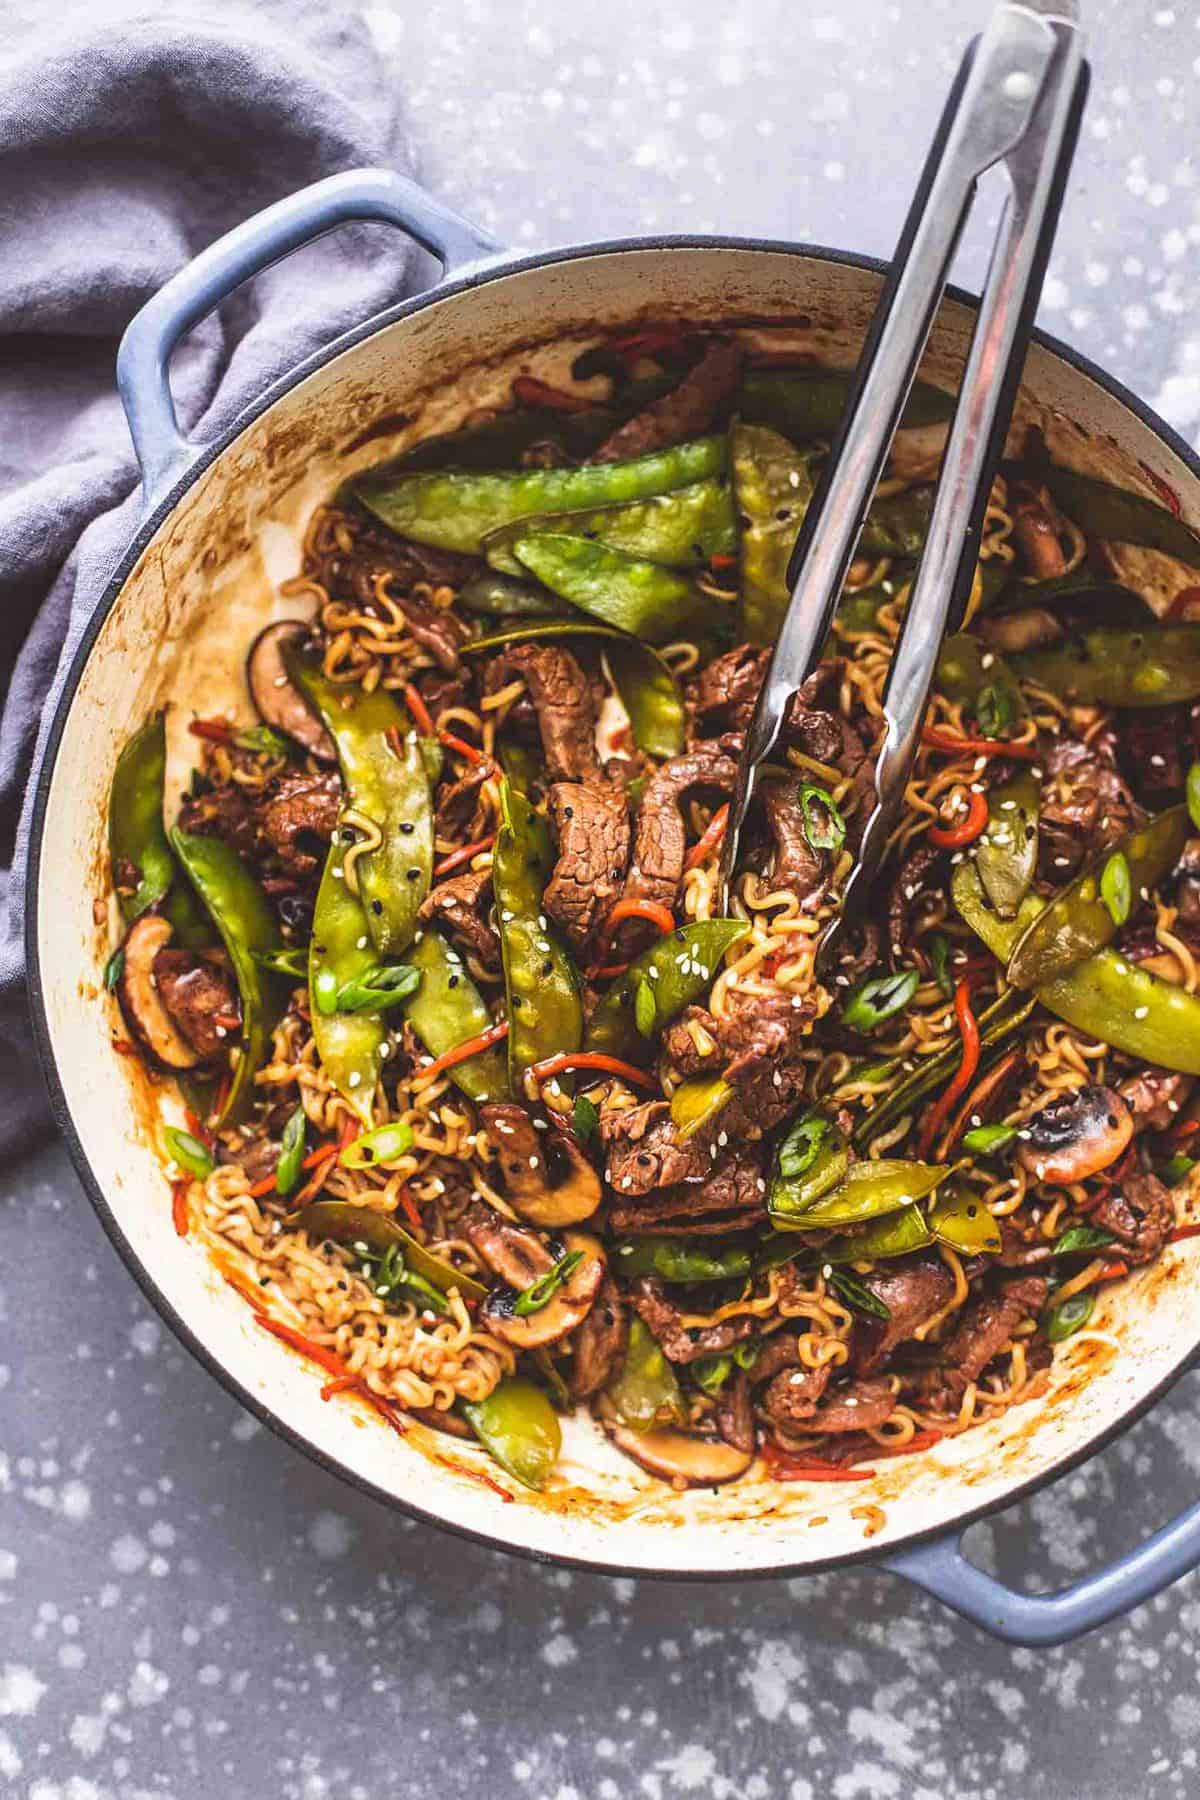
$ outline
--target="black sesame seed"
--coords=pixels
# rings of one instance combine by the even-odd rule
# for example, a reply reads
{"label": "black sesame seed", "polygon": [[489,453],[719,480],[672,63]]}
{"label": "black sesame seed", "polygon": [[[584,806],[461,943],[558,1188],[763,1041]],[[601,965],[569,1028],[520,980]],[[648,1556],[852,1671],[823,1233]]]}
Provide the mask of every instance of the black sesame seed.
{"label": "black sesame seed", "polygon": [[422,872],[420,868],[414,867],[406,871],[407,878],[410,882],[421,879]]}
{"label": "black sesame seed", "polygon": [[406,821],[400,823],[399,828],[400,832],[405,835],[409,835],[414,832],[415,826],[413,822]]}

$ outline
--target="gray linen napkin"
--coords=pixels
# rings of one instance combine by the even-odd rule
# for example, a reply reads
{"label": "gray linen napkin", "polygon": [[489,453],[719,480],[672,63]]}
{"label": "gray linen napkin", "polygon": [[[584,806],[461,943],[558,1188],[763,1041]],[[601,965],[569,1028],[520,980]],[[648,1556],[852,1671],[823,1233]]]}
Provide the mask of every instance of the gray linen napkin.
{"label": "gray linen napkin", "polygon": [[[165,0],[142,6],[108,0],[9,0],[0,58],[0,768],[0,1159],[30,1147],[51,1123],[30,1037],[24,992],[22,893],[31,783],[49,717],[73,649],[138,520],[137,475],[112,376],[116,342],[134,311],[184,262],[232,225],[289,191],[338,170],[365,164],[410,165],[392,73],[382,65],[359,12],[321,0],[223,0],[216,6]],[[234,418],[269,382],[340,332],[401,296],[411,248],[398,233],[366,225],[333,233],[258,279],[192,334],[175,359],[173,382],[182,422],[204,437]]]}

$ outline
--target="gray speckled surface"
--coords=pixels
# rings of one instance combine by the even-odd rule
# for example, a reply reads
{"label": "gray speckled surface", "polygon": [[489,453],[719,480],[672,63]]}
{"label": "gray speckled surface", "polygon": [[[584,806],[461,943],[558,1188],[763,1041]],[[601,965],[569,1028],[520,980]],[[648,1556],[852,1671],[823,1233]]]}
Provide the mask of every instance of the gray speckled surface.
{"label": "gray speckled surface", "polygon": [[[1200,1585],[1192,1578],[1121,1624],[1065,1650],[1035,1654],[1001,1648],[875,1571],[745,1587],[642,1584],[537,1568],[405,1523],[325,1475],[257,1426],[172,1342],[109,1248],[61,1149],[54,1149],[0,1181],[0,1794],[7,1800],[369,1800],[447,1792],[546,1800],[697,1797],[715,1800],[988,1800],[1037,1792],[1049,1800],[1187,1795],[1200,1786]],[[948,0],[660,5],[529,0],[438,0],[423,9],[381,5],[371,20],[406,89],[428,180],[443,194],[521,246],[620,231],[717,229],[801,235],[887,253],[957,46],[987,8]],[[1193,144],[1200,33],[1191,7],[1090,0],[1095,87],[1046,297],[1045,322],[1126,379],[1192,437],[1200,427],[1200,338],[1194,335],[1200,231]],[[1102,1457],[1037,1500],[972,1533],[973,1554],[1013,1579],[1060,1584],[1131,1543],[1194,1497],[1200,1482],[1200,1412],[1186,1384]],[[979,233],[965,247],[966,278],[979,273]]]}

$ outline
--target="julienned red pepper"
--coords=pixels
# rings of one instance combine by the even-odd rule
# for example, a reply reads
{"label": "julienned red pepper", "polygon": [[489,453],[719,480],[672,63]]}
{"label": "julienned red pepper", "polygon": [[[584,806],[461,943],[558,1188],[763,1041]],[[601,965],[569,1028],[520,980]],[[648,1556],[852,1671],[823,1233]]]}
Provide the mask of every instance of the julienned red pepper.
{"label": "julienned red pepper", "polygon": [[930,842],[939,848],[956,849],[966,847],[980,837],[987,825],[989,813],[987,795],[981,791],[972,790],[969,795],[967,814],[957,824],[950,826],[939,825],[931,827],[928,834]]}
{"label": "julienned red pepper", "polygon": [[561,390],[535,377],[519,376],[512,381],[512,392],[515,402],[527,408],[576,413],[591,410],[594,402],[584,397]]}
{"label": "julienned red pepper", "polygon": [[702,836],[687,854],[684,866],[685,872],[702,864],[724,838],[729,814],[729,804],[723,804],[713,815]]}
{"label": "julienned red pepper", "polygon": [[188,1193],[191,1184],[190,1180],[179,1180],[172,1183],[172,1221],[177,1235],[182,1238],[187,1236],[189,1228]]}
{"label": "julienned red pepper", "polygon": [[657,1085],[656,1078],[624,1061],[601,1052],[576,1051],[559,1053],[533,1065],[530,1072],[538,1082],[547,1081],[561,1074],[580,1069],[613,1074],[631,1085],[653,1088]]}
{"label": "julienned red pepper", "polygon": [[873,1469],[844,1468],[815,1457],[793,1455],[767,1442],[762,1449],[763,1460],[772,1478],[780,1480],[805,1480],[815,1482],[850,1482],[872,1479],[877,1471]]}
{"label": "julienned red pepper", "polygon": [[416,686],[409,682],[402,688],[403,696],[419,733],[426,738],[435,737],[435,725],[426,705]]}
{"label": "julienned red pepper", "polygon": [[509,1024],[505,1019],[475,1037],[468,1039],[427,1064],[419,1067],[413,1071],[414,1078],[424,1080],[454,1067],[506,1038],[509,1032]]}
{"label": "julienned red pepper", "polygon": [[607,948],[617,925],[625,920],[633,918],[643,919],[657,926],[661,934],[665,935],[675,929],[675,920],[671,909],[660,903],[642,899],[629,898],[619,900],[611,907],[602,924],[596,940],[597,954],[601,957]]}
{"label": "julienned red pepper", "polygon": [[1039,753],[1035,743],[1015,743],[1006,739],[990,739],[961,736],[932,727],[924,727],[921,734],[921,742],[924,747],[958,755],[972,754],[988,757],[1003,757],[1033,762]]}
{"label": "julienned red pepper", "polygon": [[341,1392],[351,1392],[368,1403],[400,1436],[405,1436],[407,1428],[390,1404],[372,1390],[364,1379],[354,1374],[340,1357],[268,1313],[255,1311],[258,1323],[274,1336],[328,1372],[332,1378],[321,1390],[322,1398],[329,1399]]}
{"label": "julienned red pepper", "polygon": [[925,1118],[918,1140],[918,1154],[926,1158],[942,1127],[958,1099],[966,1090],[974,1076],[980,1060],[980,1039],[978,1027],[971,1005],[971,982],[962,979],[955,988],[954,1008],[962,1040],[962,1057],[958,1071]]}

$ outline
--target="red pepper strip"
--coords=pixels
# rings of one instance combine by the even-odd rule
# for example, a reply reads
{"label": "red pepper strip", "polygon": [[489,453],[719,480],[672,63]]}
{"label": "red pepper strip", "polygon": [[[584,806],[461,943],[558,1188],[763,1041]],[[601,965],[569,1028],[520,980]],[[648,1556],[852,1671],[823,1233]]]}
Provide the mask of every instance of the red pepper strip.
{"label": "red pepper strip", "polygon": [[712,852],[721,842],[725,834],[729,813],[729,804],[724,804],[714,814],[703,834],[687,855],[684,866],[685,872],[703,863]]}
{"label": "red pepper strip", "polygon": [[185,1121],[190,1132],[210,1150],[214,1147],[216,1141],[214,1136],[207,1126],[200,1121],[195,1113],[190,1109],[185,1109]]}
{"label": "red pepper strip", "polygon": [[582,396],[563,391],[537,378],[529,376],[519,376],[512,381],[512,393],[515,401],[526,408],[541,409],[572,413],[590,410],[593,402]]}
{"label": "red pepper strip", "polygon": [[625,333],[610,339],[607,347],[622,357],[626,362],[635,361],[642,356],[651,356],[662,350],[682,351],[689,334],[680,326],[671,324],[657,327],[650,327]]}
{"label": "red pepper strip", "polygon": [[222,1075],[210,1114],[210,1121],[217,1121],[222,1117],[232,1082],[232,1073],[227,1069]]}
{"label": "red pepper strip", "polygon": [[717,571],[731,570],[737,566],[737,557],[727,553],[714,553],[710,558],[710,566]]}
{"label": "red pepper strip", "polygon": [[239,1015],[226,1012],[212,1014],[212,1024],[227,1031],[240,1031],[242,1022]]}
{"label": "red pepper strip", "polygon": [[1200,1236],[1200,1222],[1176,1226],[1168,1236],[1167,1243],[1174,1243],[1194,1237]]}
{"label": "red pepper strip", "polygon": [[964,754],[971,753],[988,757],[1010,757],[1018,760],[1035,761],[1039,753],[1035,744],[1015,743],[1008,740],[962,737],[930,727],[922,729],[921,740],[925,747],[951,754]]}
{"label": "red pepper strip", "polygon": [[980,791],[971,791],[967,813],[959,823],[946,827],[939,825],[931,827],[928,834],[931,843],[942,849],[959,849],[971,844],[982,834],[987,825],[989,813],[986,794]]}
{"label": "red pepper strip", "polygon": [[276,1173],[272,1172],[253,1184],[248,1190],[249,1196],[258,1199],[275,1190],[276,1184]]}
{"label": "red pepper strip", "polygon": [[597,950],[600,954],[607,948],[615,927],[621,922],[630,918],[644,919],[658,926],[660,933],[664,935],[675,929],[675,920],[671,909],[662,904],[647,900],[630,898],[618,900],[609,911],[604,920],[597,937]]}
{"label": "red pepper strip", "polygon": [[509,1031],[509,1025],[506,1019],[448,1051],[428,1064],[420,1067],[413,1072],[414,1077],[423,1080],[442,1073],[506,1038]]}
{"label": "red pepper strip", "polygon": [[418,731],[423,737],[432,738],[435,734],[435,726],[431,715],[420,693],[412,683],[407,683],[402,690],[405,702],[412,716]]}
{"label": "red pepper strip", "polygon": [[971,1005],[971,982],[962,979],[955,988],[954,1008],[962,1039],[963,1053],[959,1068],[954,1077],[925,1118],[918,1141],[918,1154],[924,1160],[930,1149],[955,1104],[970,1084],[977,1070],[980,1058],[980,1041],[978,1027]]}
{"label": "red pepper strip", "polygon": [[259,1317],[265,1316],[267,1310],[266,1303],[260,1291],[250,1286],[247,1280],[236,1270],[224,1263],[223,1259],[217,1257],[216,1261],[224,1280],[247,1302]]}
{"label": "red pepper strip", "polygon": [[484,838],[450,853],[434,866],[433,872],[434,878],[441,878],[471,860],[477,855],[493,846],[496,839],[496,833],[492,833]]}
{"label": "red pepper strip", "polygon": [[397,1196],[399,1204],[405,1215],[413,1231],[420,1236],[424,1237],[424,1226],[416,1202],[406,1185],[400,1188]]}
{"label": "red pepper strip", "polygon": [[1139,465],[1144,476],[1155,489],[1167,510],[1177,518],[1182,516],[1181,502],[1178,494],[1168,483],[1145,463],[1139,459]]}
{"label": "red pepper strip", "polygon": [[1167,1141],[1174,1148],[1186,1142],[1200,1130],[1200,1119],[1184,1119],[1175,1124],[1166,1135]]}
{"label": "red pepper strip", "polygon": [[484,1473],[454,1460],[446,1459],[445,1466],[494,1492],[506,1503],[513,1503],[514,1495],[507,1491],[496,1481]]}
{"label": "red pepper strip", "polygon": [[626,1062],[603,1053],[578,1051],[557,1053],[533,1065],[531,1072],[538,1082],[549,1080],[563,1073],[578,1069],[596,1070],[616,1075],[631,1085],[653,1088],[657,1085],[656,1078]]}
{"label": "red pepper strip", "polygon": [[320,1389],[320,1398],[324,1401],[328,1401],[339,1393],[357,1389],[360,1385],[359,1378],[348,1373],[344,1375],[335,1376]]}
{"label": "red pepper strip", "polygon": [[221,719],[203,720],[197,719],[190,722],[188,728],[190,733],[205,740],[223,744],[231,744],[234,734],[234,727],[231,722]]}
{"label": "red pepper strip", "polygon": [[190,1184],[189,1180],[179,1180],[172,1183],[172,1221],[177,1235],[182,1238],[186,1237],[189,1231],[188,1192]]}
{"label": "red pepper strip", "polygon": [[387,1401],[373,1392],[363,1378],[353,1374],[339,1356],[309,1339],[298,1331],[264,1312],[256,1314],[260,1326],[327,1371],[334,1379],[322,1389],[322,1398],[328,1398],[332,1393],[351,1391],[372,1406],[399,1435],[406,1436],[406,1428]]}
{"label": "red pepper strip", "polygon": [[785,1481],[802,1480],[817,1482],[848,1482],[872,1479],[877,1471],[873,1469],[852,1469],[842,1468],[818,1458],[809,1458],[794,1456],[768,1443],[762,1447],[763,1460],[773,1478]]}
{"label": "red pepper strip", "polygon": [[458,754],[471,763],[478,765],[485,760],[483,751],[463,739],[447,731],[438,731],[438,740],[442,745]]}
{"label": "red pepper strip", "polygon": [[1121,1278],[1129,1273],[1129,1266],[1127,1262],[1117,1259],[1106,1264],[1099,1272],[1096,1278],[1097,1282],[1105,1282]]}

